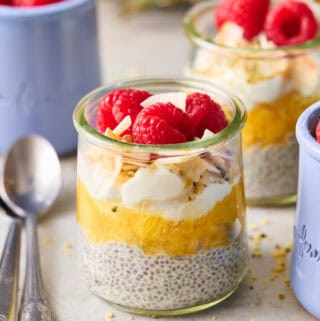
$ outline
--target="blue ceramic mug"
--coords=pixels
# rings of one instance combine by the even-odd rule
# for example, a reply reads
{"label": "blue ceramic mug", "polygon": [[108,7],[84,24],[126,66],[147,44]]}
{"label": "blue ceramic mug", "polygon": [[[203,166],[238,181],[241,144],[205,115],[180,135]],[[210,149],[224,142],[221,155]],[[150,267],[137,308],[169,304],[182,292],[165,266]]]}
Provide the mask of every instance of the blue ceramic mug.
{"label": "blue ceramic mug", "polygon": [[296,135],[300,146],[299,167],[299,180],[298,191],[297,212],[294,236],[294,247],[291,265],[291,281],[292,287],[299,302],[303,305],[305,309],[318,318],[320,318],[320,145],[315,138],[315,129],[320,117],[320,102],[317,102],[303,112],[298,121],[296,128]]}
{"label": "blue ceramic mug", "polygon": [[64,0],[54,4],[30,8],[20,8],[0,6],[0,150],[0,154],[4,153],[13,142],[23,135],[34,133],[45,136],[54,146],[60,155],[75,151],[77,143],[77,136],[72,123],[72,112],[79,99],[86,93],[100,85],[100,74],[97,38],[95,4],[94,0]]}

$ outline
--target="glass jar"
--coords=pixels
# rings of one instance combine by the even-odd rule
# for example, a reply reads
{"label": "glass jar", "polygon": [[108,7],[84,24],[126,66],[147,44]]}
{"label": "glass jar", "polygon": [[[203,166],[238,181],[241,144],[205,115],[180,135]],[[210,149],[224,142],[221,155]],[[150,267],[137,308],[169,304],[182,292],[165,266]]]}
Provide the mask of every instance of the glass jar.
{"label": "glass jar", "polygon": [[[81,235],[84,266],[91,291],[98,296],[130,312],[155,316],[162,315],[178,315],[202,310],[220,302],[234,292],[247,271],[247,244],[245,228],[245,206],[243,182],[241,144],[241,132],[246,116],[243,106],[235,97],[228,96],[208,83],[184,79],[143,79],[118,83],[98,89],[85,97],[78,105],[74,113],[74,123],[79,135],[78,160],[77,217]],[[171,92],[204,92],[220,103],[228,117],[229,125],[222,131],[208,138],[185,143],[168,145],[141,145],[113,139],[99,133],[96,128],[95,119],[99,100],[114,88],[131,88],[149,91],[153,94]]]}
{"label": "glass jar", "polygon": [[[294,203],[296,199],[298,167],[298,145],[295,138],[295,124],[300,114],[312,103],[320,99],[320,37],[301,45],[288,47],[264,49],[252,47],[243,47],[239,48],[220,45],[214,40],[217,33],[214,27],[213,13],[219,1],[208,1],[195,5],[185,16],[184,25],[186,33],[193,46],[193,50],[190,62],[185,72],[189,76],[209,80],[240,98],[247,109],[248,119],[243,131],[243,151],[245,186],[247,200],[249,204],[258,205],[277,205]],[[225,36],[232,41],[237,36],[231,33]]]}

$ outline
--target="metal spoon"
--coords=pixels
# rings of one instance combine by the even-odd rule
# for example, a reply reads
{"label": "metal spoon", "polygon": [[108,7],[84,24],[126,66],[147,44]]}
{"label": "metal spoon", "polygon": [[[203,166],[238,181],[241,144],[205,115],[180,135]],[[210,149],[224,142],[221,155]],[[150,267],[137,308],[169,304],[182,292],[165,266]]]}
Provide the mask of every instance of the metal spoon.
{"label": "metal spoon", "polygon": [[39,215],[44,213],[48,210],[55,200],[60,190],[61,184],[61,172],[59,159],[54,149],[47,140],[41,137],[32,135],[23,138],[16,142],[10,150],[5,160],[4,165],[3,179],[4,187],[4,197],[13,211],[26,220],[27,256],[25,282],[21,302],[21,307],[19,313],[20,320],[27,321],[50,321],[53,319],[52,314],[49,308],[41,274],[37,230],[37,220]]}
{"label": "metal spoon", "polygon": [[[17,321],[16,311],[17,313],[17,297],[19,278],[19,267],[20,245],[20,238],[22,222],[21,219],[13,218],[12,219],[3,251],[0,262],[0,298],[1,296],[0,305],[0,321]],[[0,205],[8,216],[14,216],[13,212],[0,197]]]}

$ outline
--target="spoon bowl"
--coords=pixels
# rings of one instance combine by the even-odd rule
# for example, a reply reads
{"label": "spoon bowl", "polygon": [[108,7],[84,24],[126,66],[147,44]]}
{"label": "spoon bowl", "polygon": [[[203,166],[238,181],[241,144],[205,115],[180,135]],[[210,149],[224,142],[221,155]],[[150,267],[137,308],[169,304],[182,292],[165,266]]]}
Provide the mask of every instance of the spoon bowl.
{"label": "spoon bowl", "polygon": [[53,147],[43,137],[32,135],[23,138],[16,142],[9,152],[4,162],[3,179],[5,195],[11,204],[10,205],[14,208],[16,213],[24,218],[28,213],[37,215],[45,213],[53,203],[57,197],[61,186],[61,176],[59,159]]}

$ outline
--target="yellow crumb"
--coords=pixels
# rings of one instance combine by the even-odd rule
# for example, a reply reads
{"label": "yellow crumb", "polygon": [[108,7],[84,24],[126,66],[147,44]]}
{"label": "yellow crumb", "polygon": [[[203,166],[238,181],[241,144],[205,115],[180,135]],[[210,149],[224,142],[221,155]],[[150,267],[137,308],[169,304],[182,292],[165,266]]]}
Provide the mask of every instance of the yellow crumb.
{"label": "yellow crumb", "polygon": [[293,246],[292,242],[291,242],[287,243],[287,245],[285,247],[285,249],[288,251],[286,252],[290,252],[291,251]]}
{"label": "yellow crumb", "polygon": [[110,128],[107,128],[104,134],[104,135],[116,140],[121,140],[121,137],[120,136],[115,134]]}
{"label": "yellow crumb", "polygon": [[44,238],[43,240],[43,244],[48,245],[52,243],[52,240],[49,238]]}
{"label": "yellow crumb", "polygon": [[285,271],[285,266],[279,265],[280,266],[272,267],[272,272],[276,273],[280,273]]}
{"label": "yellow crumb", "polygon": [[256,231],[258,229],[257,225],[253,224],[252,223],[249,227],[249,230],[252,231]]}
{"label": "yellow crumb", "polygon": [[272,257],[285,257],[287,255],[287,251],[284,249],[278,249],[274,251],[272,255],[274,256]]}
{"label": "yellow crumb", "polygon": [[285,295],[283,294],[279,294],[278,297],[279,300],[284,300],[285,299]]}
{"label": "yellow crumb", "polygon": [[270,281],[272,281],[276,279],[277,279],[278,276],[276,274],[272,274],[269,278]]}
{"label": "yellow crumb", "polygon": [[267,218],[266,218],[262,220],[261,223],[263,225],[268,225],[270,222],[271,221]]}
{"label": "yellow crumb", "polygon": [[211,320],[213,321],[217,320],[217,317],[216,316],[212,316]]}
{"label": "yellow crumb", "polygon": [[72,246],[71,243],[67,242],[64,242],[64,247],[65,249],[69,249],[73,247]]}
{"label": "yellow crumb", "polygon": [[260,251],[255,251],[254,254],[256,257],[262,257],[262,252]]}
{"label": "yellow crumb", "polygon": [[289,284],[290,282],[290,281],[289,277],[285,277],[283,281],[285,284]]}
{"label": "yellow crumb", "polygon": [[259,321],[257,319],[253,319],[250,321]]}
{"label": "yellow crumb", "polygon": [[113,318],[113,313],[111,312],[107,312],[106,315],[107,320],[108,318],[111,319]]}
{"label": "yellow crumb", "polygon": [[256,281],[258,277],[256,276],[258,275],[251,275],[250,278],[251,280]]}

